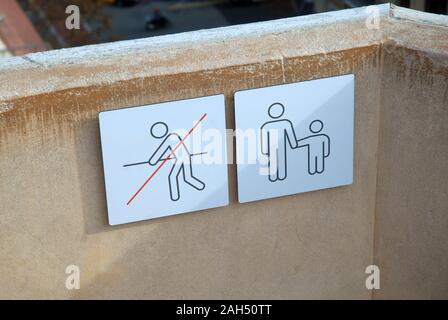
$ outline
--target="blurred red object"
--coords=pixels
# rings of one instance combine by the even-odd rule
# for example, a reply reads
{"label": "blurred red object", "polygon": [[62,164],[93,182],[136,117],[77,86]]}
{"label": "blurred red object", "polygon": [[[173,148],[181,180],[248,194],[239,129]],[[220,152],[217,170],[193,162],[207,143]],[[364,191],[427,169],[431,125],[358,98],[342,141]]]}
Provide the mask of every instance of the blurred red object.
{"label": "blurred red object", "polygon": [[46,51],[48,48],[24,12],[15,0],[0,0],[0,15],[2,18],[0,22],[0,37],[6,46],[9,52],[14,55],[22,55],[33,52]]}

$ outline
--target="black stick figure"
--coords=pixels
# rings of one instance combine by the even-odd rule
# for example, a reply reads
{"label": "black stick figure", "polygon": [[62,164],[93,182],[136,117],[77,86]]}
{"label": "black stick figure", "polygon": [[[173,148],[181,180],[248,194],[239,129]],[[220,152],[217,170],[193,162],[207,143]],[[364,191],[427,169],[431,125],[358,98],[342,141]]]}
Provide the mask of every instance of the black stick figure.
{"label": "black stick figure", "polygon": [[130,167],[145,164],[155,165],[160,161],[170,161],[172,165],[168,178],[168,182],[170,189],[170,197],[172,201],[176,201],[180,199],[179,180],[179,176],[182,172],[182,176],[185,182],[197,190],[204,190],[206,184],[193,175],[193,169],[191,159],[192,156],[201,155],[205,152],[192,154],[188,150],[181,137],[176,133],[172,133],[168,134],[168,126],[163,122],[157,122],[152,125],[150,132],[152,136],[157,139],[165,138],[150,157],[148,161],[126,164],[122,167]]}
{"label": "black stick figure", "polygon": [[325,158],[330,155],[330,138],[328,135],[319,133],[322,131],[324,125],[321,120],[315,120],[310,123],[309,130],[315,134],[304,138],[297,141],[299,147],[307,147],[308,155],[308,172],[310,175],[319,174],[323,173],[325,169]]}
{"label": "black stick figure", "polygon": [[292,122],[287,119],[278,119],[283,116],[285,109],[283,105],[279,103],[273,103],[268,109],[268,113],[271,118],[277,120],[268,121],[261,126],[261,152],[268,156],[268,165],[269,181],[274,182],[284,180],[287,176],[287,144],[293,149],[298,147],[297,141]]}
{"label": "black stick figure", "polygon": [[[172,150],[175,150],[168,160],[172,163],[172,166],[168,178],[170,193],[170,197],[172,201],[176,201],[180,199],[179,177],[181,173],[185,183],[198,190],[202,190],[205,188],[205,184],[200,180],[194,177],[192,167],[191,154],[182,140],[180,136],[176,133],[172,133],[168,134],[168,126],[163,122],[157,122],[152,125],[150,130],[152,137],[159,139],[165,138],[151,156],[148,162],[151,165],[156,165],[159,161],[163,161],[171,154]],[[175,147],[179,144],[182,144],[178,147]]]}

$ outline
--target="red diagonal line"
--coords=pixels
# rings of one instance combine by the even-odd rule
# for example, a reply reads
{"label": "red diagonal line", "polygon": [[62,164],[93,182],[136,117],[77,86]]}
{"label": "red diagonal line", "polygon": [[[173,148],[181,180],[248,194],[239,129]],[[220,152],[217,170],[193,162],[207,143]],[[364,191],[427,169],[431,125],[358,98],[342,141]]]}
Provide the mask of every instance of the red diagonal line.
{"label": "red diagonal line", "polygon": [[162,167],[170,158],[174,153],[177,149],[187,138],[194,130],[205,117],[206,117],[207,113],[206,113],[202,115],[202,116],[183,138],[175,147],[170,153],[160,164],[156,169],[148,178],[129,200],[127,203],[128,206],[135,198],[144,188],[148,183]]}

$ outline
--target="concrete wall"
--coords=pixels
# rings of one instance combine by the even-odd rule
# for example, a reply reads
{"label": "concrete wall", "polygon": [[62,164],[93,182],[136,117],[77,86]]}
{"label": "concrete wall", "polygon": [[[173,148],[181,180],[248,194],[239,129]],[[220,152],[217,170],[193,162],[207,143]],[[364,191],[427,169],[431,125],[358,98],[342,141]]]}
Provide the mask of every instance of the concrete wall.
{"label": "concrete wall", "polygon": [[448,299],[448,128],[448,61],[447,57],[387,44],[385,48],[384,68],[382,84],[381,120],[378,179],[376,215],[376,255],[378,263],[382,268],[382,290],[374,293],[377,298],[395,298]]}
{"label": "concrete wall", "polygon": [[[21,58],[0,60],[0,298],[333,298],[448,297],[447,242],[448,183],[446,165],[448,131],[443,122],[448,119],[447,102],[447,24],[427,15],[415,17],[399,9],[379,6],[382,21],[380,29],[368,29],[365,24],[368,14],[362,9],[150,39],[34,54]],[[230,206],[115,227],[108,226],[99,138],[98,111],[220,93],[226,95],[227,127],[234,128],[233,93],[238,90],[337,75],[355,73],[355,162],[354,185],[245,204],[236,203],[236,167],[229,166]],[[365,267],[378,262],[382,272],[382,289],[374,293],[365,288]],[[69,291],[65,288],[65,267],[76,263],[81,269],[81,290]],[[409,33],[407,22],[422,29],[423,33]]]}

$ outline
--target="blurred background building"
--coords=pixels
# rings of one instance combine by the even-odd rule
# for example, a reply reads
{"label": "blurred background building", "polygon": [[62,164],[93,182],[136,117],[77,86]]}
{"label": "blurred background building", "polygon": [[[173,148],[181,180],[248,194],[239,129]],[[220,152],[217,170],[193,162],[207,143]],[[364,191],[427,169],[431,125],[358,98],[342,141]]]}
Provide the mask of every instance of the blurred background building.
{"label": "blurred background building", "polygon": [[44,42],[23,10],[15,0],[2,0],[0,3],[0,57],[15,55],[23,55],[30,52],[43,51],[49,47]]}
{"label": "blurred background building", "polygon": [[[1,0],[0,5],[0,56],[11,55],[22,55],[30,52],[121,40],[132,39],[245,23],[269,20],[349,8],[358,7],[387,2],[375,0],[182,0],[16,0]],[[448,14],[448,0],[396,0],[392,3],[405,7],[441,14]],[[67,18],[66,7],[74,4],[80,8],[80,29],[67,30],[65,23]]]}

